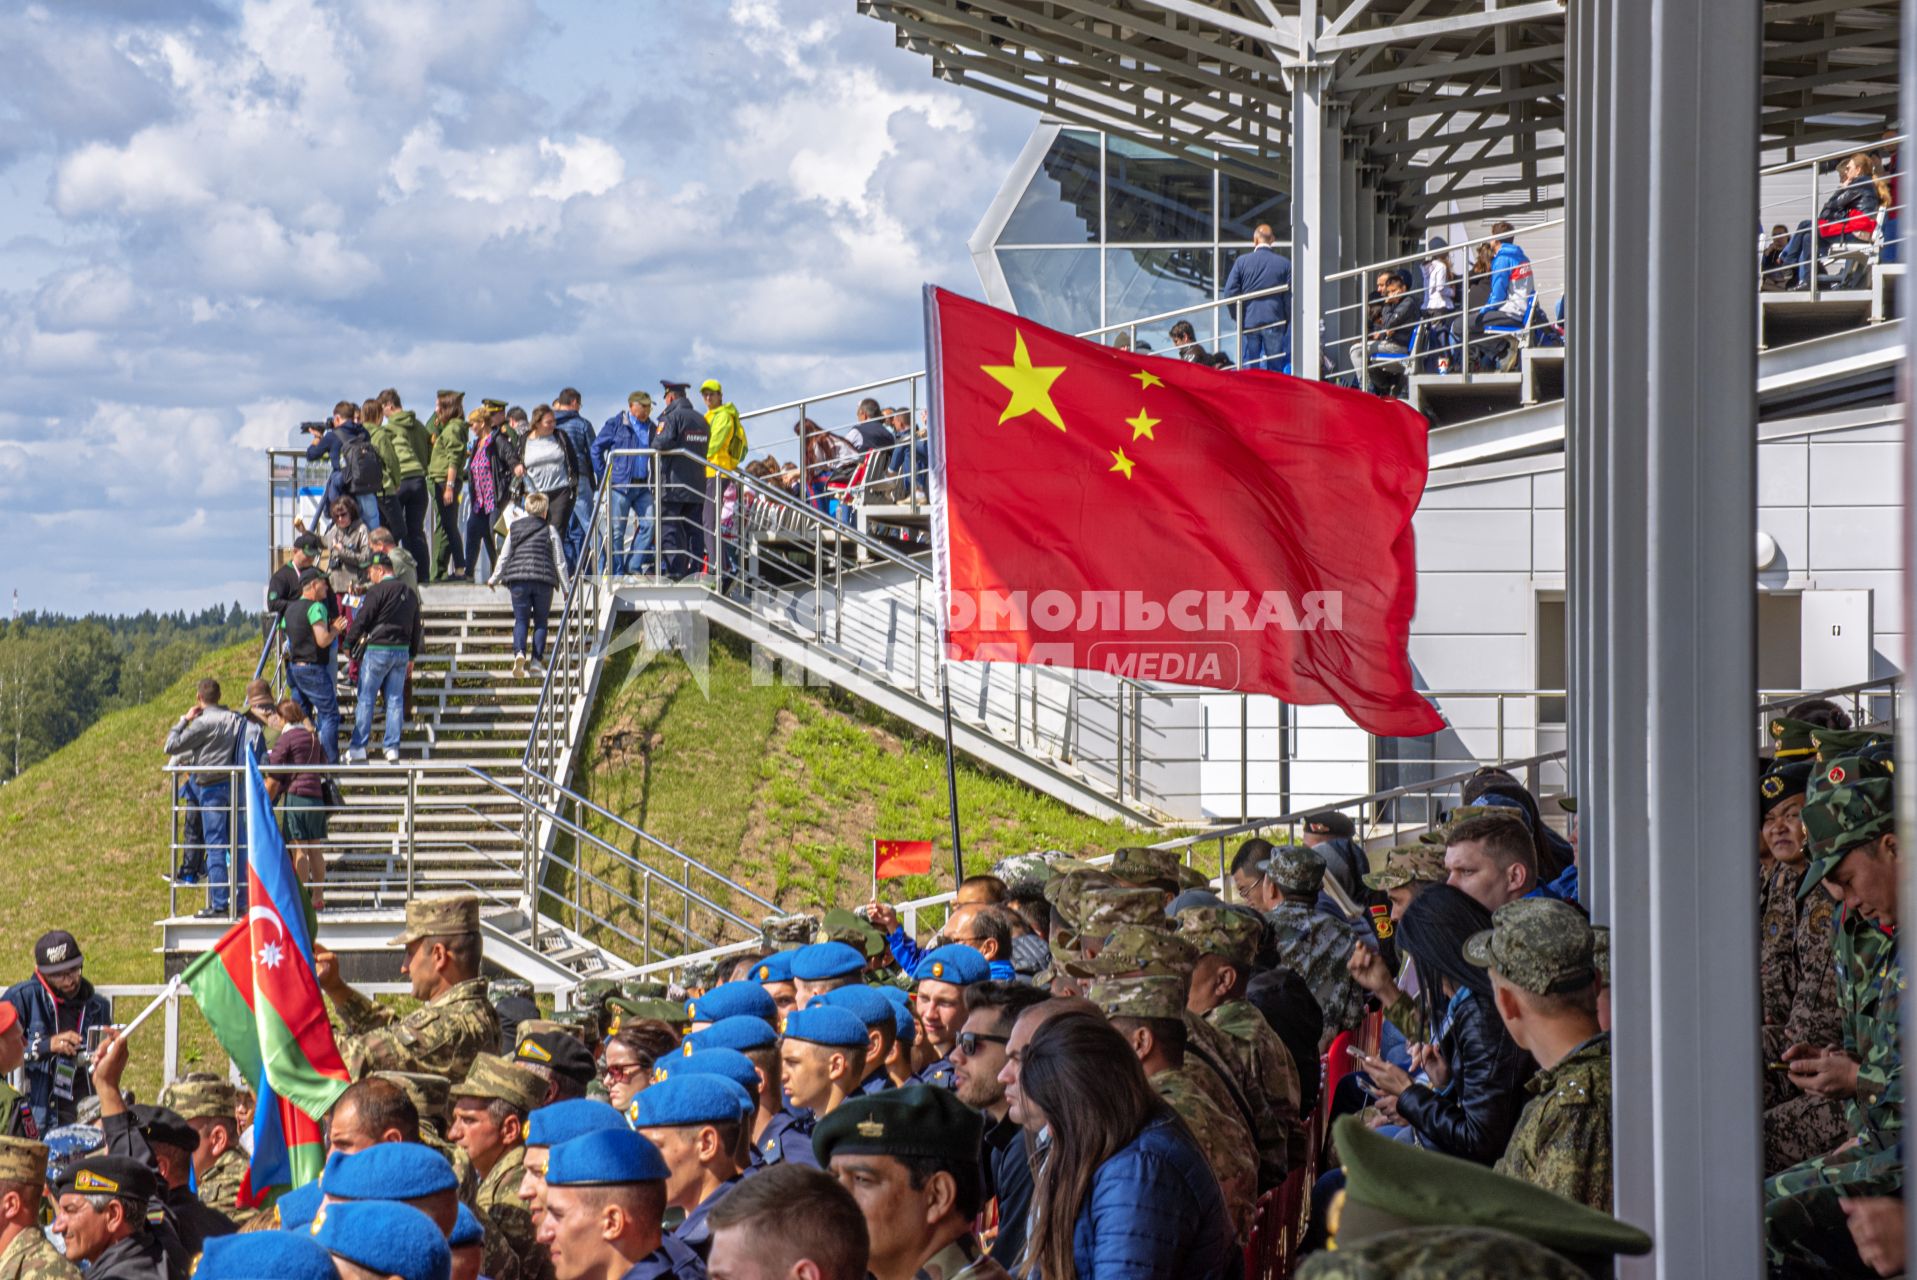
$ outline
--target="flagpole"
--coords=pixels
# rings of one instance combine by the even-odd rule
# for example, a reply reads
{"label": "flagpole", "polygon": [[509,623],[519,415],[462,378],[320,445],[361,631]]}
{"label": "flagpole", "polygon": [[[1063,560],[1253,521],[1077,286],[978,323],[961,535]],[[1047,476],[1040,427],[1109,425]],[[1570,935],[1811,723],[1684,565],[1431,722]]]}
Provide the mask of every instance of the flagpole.
{"label": "flagpole", "polygon": [[945,758],[955,891],[965,878],[956,787],[954,748],[950,691],[946,664],[941,662],[939,670],[943,712]]}
{"label": "flagpole", "polygon": [[875,836],[871,842],[872,889],[870,901],[878,902],[878,876],[877,872],[879,840]]}
{"label": "flagpole", "polygon": [[184,985],[181,975],[174,975],[162,989],[152,1002],[130,1021],[119,1028],[116,1038],[126,1038],[154,1013],[162,1007],[168,999],[176,995]]}

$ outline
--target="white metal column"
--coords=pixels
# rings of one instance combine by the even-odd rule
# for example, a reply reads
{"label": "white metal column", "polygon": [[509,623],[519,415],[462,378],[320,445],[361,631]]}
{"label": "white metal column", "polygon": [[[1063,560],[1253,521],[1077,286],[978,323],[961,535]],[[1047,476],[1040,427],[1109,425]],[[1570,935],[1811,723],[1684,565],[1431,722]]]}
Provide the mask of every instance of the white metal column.
{"label": "white metal column", "polygon": [[1572,6],[1571,388],[1573,716],[1583,844],[1613,937],[1616,1212],[1657,1235],[1656,1253],[1619,1274],[1677,1277],[1760,1275],[1758,1032],[1750,708],[1754,697],[1755,337],[1752,308],[1722,305],[1725,282],[1750,278],[1750,239],[1738,230],[1755,224],[1761,8],[1744,0],[1615,0]]}
{"label": "white metal column", "polygon": [[1292,77],[1292,274],[1290,342],[1292,369],[1298,376],[1317,377],[1322,349],[1319,324],[1326,306],[1326,275],[1338,269],[1339,146],[1337,136],[1330,126],[1329,95],[1330,67],[1319,64],[1314,47],[1322,26],[1318,0],[1300,0],[1299,35],[1304,54]]}

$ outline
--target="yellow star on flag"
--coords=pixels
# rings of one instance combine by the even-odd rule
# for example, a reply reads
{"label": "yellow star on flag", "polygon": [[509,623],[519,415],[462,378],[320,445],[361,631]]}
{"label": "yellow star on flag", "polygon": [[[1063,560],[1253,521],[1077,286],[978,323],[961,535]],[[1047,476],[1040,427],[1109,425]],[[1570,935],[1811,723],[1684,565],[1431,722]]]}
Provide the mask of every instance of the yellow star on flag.
{"label": "yellow star on flag", "polygon": [[1141,389],[1147,389],[1154,386],[1164,386],[1162,380],[1152,373],[1145,370],[1139,370],[1130,375],[1141,382]]}
{"label": "yellow star on flag", "polygon": [[1133,418],[1125,420],[1127,425],[1131,426],[1134,432],[1134,441],[1141,437],[1149,438],[1155,440],[1152,429],[1159,424],[1161,420],[1149,417],[1142,407],[1137,416]]}
{"label": "yellow star on flag", "polygon": [[1129,479],[1136,462],[1126,457],[1122,448],[1111,452],[1115,460],[1114,465],[1108,470],[1122,473],[1125,478]]}
{"label": "yellow star on flag", "polygon": [[1065,370],[1064,366],[1033,366],[1022,332],[1015,331],[1015,347],[1012,364],[1007,366],[980,366],[982,370],[1011,392],[1011,396],[998,421],[1002,424],[1011,419],[1030,412],[1036,412],[1063,432],[1066,428],[1051,396],[1051,386]]}

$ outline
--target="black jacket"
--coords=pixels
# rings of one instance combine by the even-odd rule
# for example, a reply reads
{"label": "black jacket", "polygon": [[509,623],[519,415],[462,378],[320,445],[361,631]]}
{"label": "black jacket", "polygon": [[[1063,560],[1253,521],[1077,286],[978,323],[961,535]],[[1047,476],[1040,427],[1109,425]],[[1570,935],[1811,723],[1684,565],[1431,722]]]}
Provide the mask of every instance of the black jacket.
{"label": "black jacket", "polygon": [[[103,1274],[118,1278],[131,1276],[137,1280],[152,1280],[147,1269],[155,1259],[167,1280],[185,1280],[198,1247],[188,1248],[185,1242],[190,1235],[205,1238],[200,1229],[205,1220],[196,1218],[191,1225],[181,1219],[173,1190],[166,1189],[149,1204],[147,1225],[140,1234],[106,1250],[87,1272],[89,1280]],[[164,1188],[156,1158],[130,1111],[102,1117],[101,1128],[107,1152],[142,1162]],[[124,1246],[133,1246],[115,1261],[127,1269],[103,1272],[100,1265]],[[234,1229],[231,1223],[218,1214],[212,1215],[227,1224],[227,1233]],[[189,1199],[192,1193],[181,1190]]]}
{"label": "black jacket", "polygon": [[[1819,214],[1819,227],[1835,222],[1841,223],[1855,215],[1875,216],[1881,204],[1875,184],[1867,178],[1858,178],[1840,187],[1826,202]],[[1847,240],[1856,240],[1865,238],[1859,233],[1847,233],[1842,237]]]}
{"label": "black jacket", "polygon": [[390,576],[367,590],[346,637],[346,652],[355,653],[361,645],[404,645],[415,658],[423,648],[423,621],[420,597],[397,577]]}
{"label": "black jacket", "polygon": [[108,1247],[95,1258],[85,1272],[86,1280],[177,1280],[187,1274],[183,1264],[176,1276],[170,1268],[167,1253],[154,1229],[145,1229]]}
{"label": "black jacket", "polygon": [[1398,1097],[1398,1112],[1430,1148],[1489,1166],[1502,1155],[1527,1098],[1523,1086],[1534,1069],[1533,1059],[1510,1038],[1492,1002],[1475,996],[1462,1000],[1438,1044],[1450,1069],[1450,1087],[1441,1094],[1424,1085],[1414,1085]]}
{"label": "black jacket", "polygon": [[289,561],[276,570],[269,580],[266,604],[265,631],[269,632],[277,625],[288,604],[300,594],[300,570]]}
{"label": "black jacket", "polygon": [[1383,302],[1378,323],[1374,326],[1371,336],[1373,340],[1378,340],[1409,348],[1416,326],[1422,315],[1422,303],[1419,295],[1407,289],[1393,298]]}
{"label": "black jacket", "polygon": [[[710,429],[704,417],[682,396],[668,406],[661,418],[653,439],[653,447],[659,451],[684,450],[693,457],[661,457],[662,479],[666,484],[690,488],[703,495],[705,483],[705,460],[710,438]],[[662,495],[661,501],[688,501],[697,499],[681,492],[675,495]]]}
{"label": "black jacket", "polygon": [[987,1193],[998,1201],[999,1233],[990,1251],[992,1258],[1008,1269],[1012,1268],[1025,1245],[1028,1220],[1034,1188],[1022,1127],[1007,1119],[991,1123],[989,1115],[983,1145]]}

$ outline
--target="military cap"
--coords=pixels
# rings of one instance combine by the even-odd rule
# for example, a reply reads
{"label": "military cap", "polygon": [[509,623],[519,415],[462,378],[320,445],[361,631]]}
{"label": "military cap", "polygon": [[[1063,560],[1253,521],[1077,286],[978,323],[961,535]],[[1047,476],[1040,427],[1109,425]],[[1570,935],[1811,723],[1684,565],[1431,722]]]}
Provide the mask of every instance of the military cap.
{"label": "military cap", "polygon": [[654,998],[650,999],[630,999],[621,996],[609,997],[606,1005],[608,1013],[608,1034],[616,1034],[628,1020],[649,1019],[664,1022],[674,1027],[684,1027],[691,1021],[685,1001]]}
{"label": "military cap", "polygon": [[522,1037],[515,1050],[514,1061],[521,1064],[533,1064],[545,1067],[564,1077],[580,1083],[589,1082],[596,1074],[596,1067],[591,1054],[580,1039],[566,1032],[541,1030]]}
{"label": "military cap", "polygon": [[[654,1083],[635,1097],[632,1121],[634,1128],[661,1128],[734,1123],[753,1110],[753,1102],[746,1088],[724,1074],[681,1070],[666,1080]],[[696,1054],[686,1062],[695,1060],[701,1055]]]}
{"label": "military cap", "polygon": [[818,1121],[811,1137],[814,1155],[821,1167],[827,1167],[835,1154],[872,1154],[904,1159],[938,1160],[964,1167],[978,1166],[983,1124],[980,1114],[960,1101],[952,1090],[934,1085],[917,1084],[851,1099]]}
{"label": "military cap", "polygon": [[1264,929],[1258,920],[1228,906],[1191,908],[1177,916],[1179,935],[1193,945],[1200,954],[1219,956],[1236,969],[1249,971],[1263,939]]}
{"label": "military cap", "polygon": [[525,1145],[536,1147],[551,1147],[596,1130],[628,1127],[620,1112],[608,1103],[596,1099],[580,1098],[566,1100],[538,1108],[529,1115]]}
{"label": "military cap", "polygon": [[437,399],[463,399],[467,393],[462,390],[440,389],[437,393]]}
{"label": "military cap", "polygon": [[785,1039],[838,1048],[864,1048],[868,1042],[867,1029],[857,1016],[844,1009],[827,1006],[817,1006],[791,1012],[786,1017],[780,1031]]}
{"label": "military cap", "polygon": [[678,971],[681,984],[686,989],[708,990],[716,984],[718,969],[718,962],[710,957],[702,959],[688,959],[682,962]]}
{"label": "military cap", "polygon": [[488,995],[490,1002],[496,1005],[503,1000],[511,998],[531,999],[534,994],[534,987],[528,980],[514,977],[503,977],[489,980]]}
{"label": "military cap", "polygon": [[1891,734],[1869,729],[1835,729],[1818,726],[1812,728],[1810,736],[1815,746],[1815,756],[1819,763],[1828,764],[1841,757],[1869,755],[1872,749],[1892,743]]}
{"label": "military cap", "polygon": [[1567,793],[1561,793],[1554,797],[1555,802],[1561,811],[1573,814],[1578,813],[1578,799],[1575,794]]}
{"label": "military cap", "polygon": [[472,1098],[503,1101],[517,1110],[528,1113],[545,1101],[546,1082],[529,1070],[496,1054],[481,1053],[476,1056],[465,1080],[449,1090],[451,1098]]}
{"label": "military cap", "polygon": [[804,914],[765,917],[761,925],[761,937],[765,950],[775,950],[782,946],[793,946],[802,947],[811,943],[816,935],[816,922],[812,916]]}
{"label": "military cap", "polygon": [[1417,843],[1395,846],[1384,851],[1376,865],[1378,869],[1362,876],[1363,885],[1373,890],[1385,891],[1415,883],[1443,883],[1447,878],[1442,847],[1421,840]]}
{"label": "military cap", "polygon": [[40,1185],[46,1180],[49,1152],[47,1144],[24,1138],[0,1137],[0,1181]]}
{"label": "military cap", "polygon": [[455,1249],[482,1245],[484,1238],[484,1227],[472,1210],[462,1201],[458,1206],[454,1228],[448,1237],[449,1246]]}
{"label": "military cap", "polygon": [[1087,887],[1079,893],[1077,900],[1077,916],[1074,922],[1081,937],[1103,939],[1123,924],[1167,927],[1164,891],[1155,888]]}
{"label": "military cap", "polygon": [[1812,730],[1818,727],[1809,722],[1787,717],[1775,717],[1768,722],[1767,731],[1773,750],[1773,755],[1776,760],[1806,759],[1814,755],[1816,748],[1811,737]]}
{"label": "military cap", "polygon": [[1811,774],[1816,767],[1815,762],[1810,760],[1796,760],[1786,763],[1777,764],[1764,775],[1759,784],[1760,798],[1760,819],[1791,798],[1805,794]]}
{"label": "military cap", "polygon": [[1356,825],[1349,815],[1337,810],[1327,810],[1308,816],[1304,821],[1304,829],[1307,833],[1335,838],[1352,839],[1356,834]]}
{"label": "military cap", "polygon": [[649,392],[642,390],[633,390],[628,397],[628,404],[641,403],[649,406],[653,403]]}
{"label": "military cap", "polygon": [[552,1147],[546,1170],[547,1186],[619,1185],[664,1180],[669,1174],[668,1166],[653,1144],[622,1121],[619,1127],[586,1133]]}
{"label": "military cap", "polygon": [[798,949],[793,948],[775,952],[759,962],[751,972],[751,980],[764,984],[793,982],[792,964]]}
{"label": "military cap", "polygon": [[743,1053],[773,1046],[777,1043],[777,1033],[773,1024],[762,1018],[751,1016],[736,1016],[716,1020],[703,1029],[688,1036],[684,1042],[696,1050],[723,1048]]}
{"label": "military cap", "polygon": [[1895,789],[1890,770],[1885,763],[1851,755],[1819,766],[1811,778],[1802,815],[1812,857],[1798,894],[1800,899],[1807,895],[1854,849],[1874,841],[1895,828]]}
{"label": "military cap", "polygon": [[405,930],[390,941],[392,945],[404,945],[423,938],[465,935],[479,932],[479,899],[474,895],[456,895],[443,897],[409,899],[405,906]]}
{"label": "military cap", "polygon": [[1263,873],[1287,894],[1316,894],[1321,887],[1325,870],[1324,859],[1313,850],[1297,845],[1288,845],[1275,848],[1261,866]]}
{"label": "military cap", "polygon": [[482,407],[490,411],[499,412],[503,412],[508,408],[506,401],[498,399],[488,398],[482,400]]}
{"label": "military cap", "polygon": [[660,379],[664,391],[670,393],[676,391],[683,394],[689,389],[689,383],[683,380]]}
{"label": "military cap", "polygon": [[315,1180],[281,1194],[273,1204],[280,1227],[283,1231],[303,1231],[308,1228],[317,1214],[324,1197],[319,1180]]}
{"label": "military cap", "polygon": [[1187,979],[1169,975],[1147,975],[1136,977],[1107,977],[1094,982],[1085,995],[1108,1017],[1182,1020],[1186,1007]]}
{"label": "military cap", "polygon": [[834,908],[826,912],[821,921],[819,935],[821,941],[838,941],[854,947],[862,952],[868,959],[881,958],[889,954],[886,935],[875,926],[852,911],[842,908]]}
{"label": "military cap", "polygon": [[1610,927],[1606,925],[1593,925],[1592,929],[1593,939],[1593,964],[1601,984],[1608,987],[1611,981],[1610,966]]}
{"label": "military cap", "polygon": [[669,998],[669,985],[665,982],[654,979],[631,978],[620,981],[620,992],[625,998],[636,1001]]}
{"label": "military cap", "polygon": [[1466,940],[1462,953],[1469,963],[1493,971],[1515,987],[1540,996],[1562,994],[1587,988],[1596,980],[1590,926],[1582,913],[1566,902],[1540,896],[1514,900],[1499,907],[1492,915],[1492,929],[1476,932]]}
{"label": "military cap", "polygon": [[130,1109],[135,1124],[142,1136],[150,1143],[160,1143],[191,1153],[200,1145],[200,1135],[177,1112],[169,1108],[136,1102]]}
{"label": "military cap", "polygon": [[532,1018],[519,1024],[515,1043],[537,1033],[555,1033],[572,1037],[583,1045],[587,1038],[587,1029],[583,1020],[572,1018]]}
{"label": "military cap", "polygon": [[572,990],[574,1009],[602,1006],[608,997],[619,992],[621,988],[618,979],[600,977],[585,979],[575,985]]}
{"label": "military cap", "polygon": [[1078,926],[1079,903],[1082,895],[1090,888],[1117,886],[1117,880],[1101,869],[1088,867],[1061,872],[1046,883],[1043,890],[1044,896],[1057,915],[1074,928]]}
{"label": "military cap", "polygon": [[307,1233],[262,1230],[207,1238],[191,1272],[192,1280],[338,1280],[332,1256]]}
{"label": "military cap", "polygon": [[1041,894],[1044,885],[1054,876],[1053,861],[1066,855],[1056,850],[1045,850],[1010,856],[1001,860],[991,868],[991,873],[1004,883],[1010,896],[1016,898],[1027,898]]}
{"label": "military cap", "polygon": [[400,1086],[407,1094],[422,1118],[438,1121],[442,1126],[451,1123],[450,1080],[443,1075],[392,1070],[383,1070],[371,1073],[374,1077],[387,1080]]}
{"label": "military cap", "polygon": [[238,1110],[238,1095],[233,1086],[222,1080],[181,1080],[171,1084],[161,1094],[162,1104],[169,1107],[185,1120],[235,1118]]}
{"label": "military cap", "polygon": [[1108,868],[1109,873],[1126,884],[1140,886],[1152,881],[1169,880],[1182,889],[1205,883],[1203,877],[1186,865],[1176,850],[1129,846],[1116,849]]}
{"label": "military cap", "polygon": [[1141,972],[1172,973],[1189,979],[1201,952],[1193,939],[1168,928],[1128,924],[1120,926],[1105,943],[1096,957],[1086,961],[1075,952],[1054,953],[1053,962],[1075,977],[1110,976]]}
{"label": "military cap", "polygon": [[681,1046],[681,1052],[665,1056],[654,1066],[653,1081],[654,1085],[684,1076],[714,1075],[722,1077],[755,1094],[760,1086],[760,1078],[751,1060],[740,1051],[717,1047],[701,1048],[687,1044]]}
{"label": "military cap", "polygon": [[841,988],[813,997],[808,1007],[823,1005],[845,1009],[858,1017],[868,1030],[882,1028],[889,1033],[894,1025],[894,1006],[873,987],[855,985]]}
{"label": "military cap", "polygon": [[450,1246],[440,1229],[424,1212],[405,1204],[379,1200],[368,1200],[354,1203],[329,1205],[314,1219],[312,1238],[331,1254],[373,1271],[377,1275],[407,1280],[449,1280],[451,1265]]}
{"label": "military cap", "polygon": [[687,1009],[690,1021],[710,1023],[733,1017],[752,1017],[762,1019],[769,1025],[776,1023],[779,1011],[773,999],[760,984],[750,981],[734,981],[716,987],[688,1002]]}
{"label": "military cap", "polygon": [[413,1142],[386,1142],[367,1147],[355,1153],[335,1152],[327,1161],[319,1182],[325,1197],[344,1200],[414,1200],[458,1188],[458,1178],[448,1160],[433,1148]]}
{"label": "military cap", "polygon": [[984,981],[990,978],[990,964],[977,949],[963,943],[949,943],[926,952],[915,966],[912,977],[915,982],[938,981],[960,986],[965,986]]}
{"label": "military cap", "polygon": [[854,975],[863,972],[867,959],[861,951],[845,943],[833,941],[810,944],[799,949],[792,960],[792,972],[795,978],[808,981],[821,981]]}
{"label": "military cap", "polygon": [[56,1194],[104,1195],[125,1200],[143,1207],[157,1192],[156,1178],[143,1163],[130,1157],[102,1153],[87,1156],[72,1162],[56,1185]]}
{"label": "military cap", "polygon": [[1356,1117],[1346,1116],[1335,1122],[1333,1133],[1346,1175],[1346,1194],[1337,1229],[1338,1244],[1356,1243],[1382,1232],[1422,1226],[1484,1227],[1507,1231],[1574,1258],[1647,1253],[1653,1245],[1649,1236],[1605,1213],[1475,1163],[1395,1141],[1370,1130]]}

